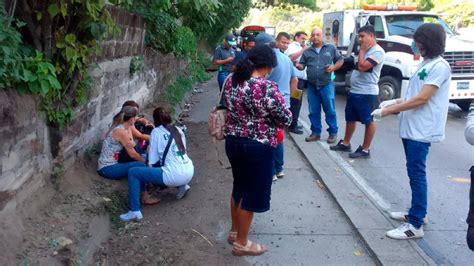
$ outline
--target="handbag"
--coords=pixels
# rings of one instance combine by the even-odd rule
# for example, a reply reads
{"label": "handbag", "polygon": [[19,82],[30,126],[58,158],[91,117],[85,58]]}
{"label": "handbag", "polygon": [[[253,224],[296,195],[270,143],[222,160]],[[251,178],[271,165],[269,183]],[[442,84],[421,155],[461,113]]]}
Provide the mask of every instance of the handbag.
{"label": "handbag", "polygon": [[230,74],[226,79],[223,84],[217,105],[211,111],[208,116],[208,132],[210,136],[217,140],[223,140],[225,137],[225,128],[227,112],[227,107],[223,106],[222,99],[224,91],[224,87],[227,81],[232,74]]}

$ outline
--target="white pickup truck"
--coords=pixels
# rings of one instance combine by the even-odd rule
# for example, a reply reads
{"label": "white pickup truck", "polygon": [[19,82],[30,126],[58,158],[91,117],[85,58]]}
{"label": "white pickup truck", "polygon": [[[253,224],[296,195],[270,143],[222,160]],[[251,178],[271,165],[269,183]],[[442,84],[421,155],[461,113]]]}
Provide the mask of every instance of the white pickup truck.
{"label": "white pickup truck", "polygon": [[415,56],[411,50],[411,45],[414,33],[419,26],[424,23],[438,23],[442,25],[447,33],[446,50],[443,56],[451,66],[452,72],[452,79],[450,89],[450,101],[459,105],[463,110],[467,110],[474,96],[474,44],[462,40],[456,36],[437,13],[413,11],[411,7],[401,7],[365,6],[363,10],[351,10],[326,13],[323,16],[323,33],[326,43],[331,43],[338,47],[345,56],[345,64],[336,74],[336,86],[350,87],[350,73],[354,67],[354,59],[358,52],[359,47],[356,36],[357,30],[361,27],[368,24],[373,25],[376,33],[377,42],[386,51],[386,57],[383,66],[379,83],[380,92],[379,96],[380,100],[384,100],[402,97],[405,93],[409,79],[422,59]]}

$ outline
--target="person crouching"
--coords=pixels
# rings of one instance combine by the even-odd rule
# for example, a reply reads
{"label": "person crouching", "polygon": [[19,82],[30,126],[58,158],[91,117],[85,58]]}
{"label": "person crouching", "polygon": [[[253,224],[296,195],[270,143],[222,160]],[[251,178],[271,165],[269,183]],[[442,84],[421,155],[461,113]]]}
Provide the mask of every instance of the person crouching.
{"label": "person crouching", "polygon": [[120,215],[120,219],[127,222],[133,220],[138,221],[143,218],[140,208],[139,194],[140,188],[145,183],[151,183],[156,186],[177,187],[176,199],[182,199],[190,188],[188,184],[192,179],[194,172],[194,166],[187,154],[185,136],[182,130],[171,124],[171,116],[169,111],[163,107],[158,107],[153,112],[153,116],[155,127],[151,133],[149,156],[149,167],[137,167],[129,170],[128,178],[129,190],[129,212],[124,214]]}

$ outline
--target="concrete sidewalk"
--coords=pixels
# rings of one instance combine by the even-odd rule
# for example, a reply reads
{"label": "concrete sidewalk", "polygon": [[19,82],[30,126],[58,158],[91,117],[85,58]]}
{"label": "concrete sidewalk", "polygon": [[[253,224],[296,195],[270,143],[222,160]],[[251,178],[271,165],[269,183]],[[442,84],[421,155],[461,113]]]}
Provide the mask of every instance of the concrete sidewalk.
{"label": "concrete sidewalk", "polygon": [[[264,244],[269,248],[269,252],[261,256],[244,258],[247,263],[256,264],[287,265],[349,265],[358,264],[365,265],[380,264],[378,258],[373,256],[372,248],[368,248],[354,227],[313,168],[314,164],[310,163],[299,149],[296,142],[286,136],[285,145],[285,177],[273,183],[272,191],[271,210],[265,213],[255,215],[250,238],[256,242]],[[194,105],[186,121],[207,123],[207,116],[210,110],[217,100],[218,88],[214,76],[210,81],[202,85],[193,98]],[[230,224],[230,217],[222,228],[216,228],[220,241],[225,241]],[[223,148],[224,142],[219,142],[220,157],[226,160]]]}

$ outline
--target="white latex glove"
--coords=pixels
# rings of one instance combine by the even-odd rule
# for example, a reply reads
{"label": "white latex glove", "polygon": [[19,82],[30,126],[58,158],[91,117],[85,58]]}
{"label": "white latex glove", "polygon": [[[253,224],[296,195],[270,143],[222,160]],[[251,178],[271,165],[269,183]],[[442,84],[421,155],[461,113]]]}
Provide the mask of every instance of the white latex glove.
{"label": "white latex glove", "polygon": [[374,120],[377,121],[382,119],[382,108],[374,110],[371,114],[372,115]]}
{"label": "white latex glove", "polygon": [[386,108],[390,106],[394,105],[398,102],[397,101],[396,99],[391,99],[393,100],[387,100],[380,103],[379,108]]}

